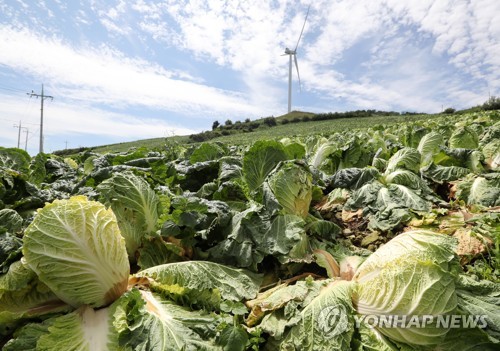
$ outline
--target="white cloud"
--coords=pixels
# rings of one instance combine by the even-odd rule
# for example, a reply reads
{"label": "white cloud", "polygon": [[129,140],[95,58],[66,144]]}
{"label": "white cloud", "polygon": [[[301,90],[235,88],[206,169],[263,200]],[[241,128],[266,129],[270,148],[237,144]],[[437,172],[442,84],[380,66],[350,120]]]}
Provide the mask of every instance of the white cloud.
{"label": "white cloud", "polygon": [[498,68],[500,64],[500,24],[500,2],[493,0],[481,0],[462,2],[448,0],[436,1],[427,0],[409,3],[396,0],[388,0],[388,4],[399,11],[398,15],[406,16],[422,31],[431,33],[435,40],[433,47],[435,53],[439,55],[448,55],[451,64],[477,78],[485,78],[482,73],[489,72],[494,75],[493,80],[500,75]]}
{"label": "white cloud", "polygon": [[204,114],[209,118],[216,113],[229,114],[258,115],[260,108],[249,105],[241,93],[223,90],[185,80],[190,75],[167,70],[160,66],[143,60],[126,57],[121,53],[106,46],[95,48],[74,48],[55,38],[38,37],[35,33],[25,30],[19,31],[10,27],[0,26],[0,61],[4,66],[51,80],[67,98],[111,104],[115,106],[141,106],[189,114]]}

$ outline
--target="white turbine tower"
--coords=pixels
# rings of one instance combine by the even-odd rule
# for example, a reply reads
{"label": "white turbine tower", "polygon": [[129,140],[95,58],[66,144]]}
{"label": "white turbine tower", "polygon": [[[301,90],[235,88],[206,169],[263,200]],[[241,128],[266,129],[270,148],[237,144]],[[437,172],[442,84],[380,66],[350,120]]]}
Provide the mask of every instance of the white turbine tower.
{"label": "white turbine tower", "polygon": [[305,27],[310,8],[310,5],[307,10],[307,11],[302,29],[299,36],[295,49],[291,50],[288,48],[285,49],[285,53],[281,56],[288,55],[289,55],[289,75],[288,98],[288,113],[292,112],[291,111],[292,86],[292,56],[296,67],[298,79],[299,81],[299,88],[301,88],[300,77],[296,55],[298,46]]}

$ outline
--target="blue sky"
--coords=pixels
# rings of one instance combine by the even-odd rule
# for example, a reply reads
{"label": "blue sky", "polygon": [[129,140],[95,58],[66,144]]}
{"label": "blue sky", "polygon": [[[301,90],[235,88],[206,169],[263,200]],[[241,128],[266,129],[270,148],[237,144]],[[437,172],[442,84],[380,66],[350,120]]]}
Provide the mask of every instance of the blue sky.
{"label": "blue sky", "polygon": [[[308,7],[311,4],[309,16],[297,53],[301,82],[301,90],[294,71],[292,110],[319,112],[371,109],[406,111],[438,112],[444,107],[464,108],[483,103],[489,95],[499,96],[500,90],[500,0],[390,0],[242,1],[188,0],[182,1],[112,0],[36,0],[0,0],[0,146],[17,146],[18,134],[13,125],[21,122],[28,130],[28,151],[33,154],[38,151],[40,100],[25,94],[32,91],[39,94],[43,82],[46,94],[54,97],[53,101],[45,100],[44,112],[45,152],[69,147],[88,146],[148,138],[187,134],[210,129],[213,121],[238,120],[285,114],[287,109],[288,57],[283,55],[285,47],[294,48]],[[24,148],[24,128],[20,144]]]}

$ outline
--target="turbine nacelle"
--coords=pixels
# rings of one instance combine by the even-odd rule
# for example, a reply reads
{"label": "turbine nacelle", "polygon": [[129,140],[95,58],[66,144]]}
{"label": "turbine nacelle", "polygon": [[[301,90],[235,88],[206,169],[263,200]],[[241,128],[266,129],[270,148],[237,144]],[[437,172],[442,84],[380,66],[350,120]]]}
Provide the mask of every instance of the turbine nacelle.
{"label": "turbine nacelle", "polygon": [[288,54],[288,55],[292,55],[296,54],[296,50],[290,50],[289,48],[285,48],[285,55]]}

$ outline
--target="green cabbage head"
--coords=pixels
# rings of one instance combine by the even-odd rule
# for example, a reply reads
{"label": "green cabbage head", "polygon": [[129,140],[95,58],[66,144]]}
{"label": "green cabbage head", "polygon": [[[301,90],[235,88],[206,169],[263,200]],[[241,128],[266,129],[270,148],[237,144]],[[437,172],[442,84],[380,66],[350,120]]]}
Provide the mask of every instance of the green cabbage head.
{"label": "green cabbage head", "polygon": [[76,196],[66,200],[56,200],[39,210],[33,221],[25,231],[23,251],[25,262],[52,291],[63,301],[73,306],[89,305],[95,308],[108,305],[114,301],[126,291],[127,287],[130,268],[124,239],[121,235],[115,216],[112,211],[99,202],[90,201],[84,196]]}

